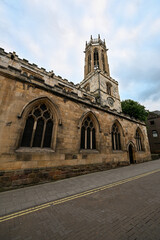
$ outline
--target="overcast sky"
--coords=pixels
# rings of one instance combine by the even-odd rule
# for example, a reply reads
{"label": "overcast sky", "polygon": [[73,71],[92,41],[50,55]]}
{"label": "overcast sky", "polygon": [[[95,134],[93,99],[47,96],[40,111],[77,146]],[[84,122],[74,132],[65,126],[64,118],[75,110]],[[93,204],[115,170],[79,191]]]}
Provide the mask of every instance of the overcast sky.
{"label": "overcast sky", "polygon": [[20,58],[28,59],[31,63],[35,63],[40,67],[44,67],[48,71],[53,70],[56,74],[73,82],[78,83],[83,80],[84,68],[84,57],[85,41],[89,41],[91,33],[94,39],[100,34],[101,38],[106,40],[111,76],[119,82],[119,88],[121,100],[132,99],[142,104],[149,110],[160,110],[160,0],[0,0],[0,47],[4,48],[7,52],[16,52]]}

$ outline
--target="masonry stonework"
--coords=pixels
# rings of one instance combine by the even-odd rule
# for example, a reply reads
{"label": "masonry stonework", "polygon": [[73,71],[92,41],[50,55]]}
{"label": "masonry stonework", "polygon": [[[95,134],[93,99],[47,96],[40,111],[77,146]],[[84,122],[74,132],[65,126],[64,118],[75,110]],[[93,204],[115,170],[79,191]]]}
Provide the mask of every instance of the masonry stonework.
{"label": "masonry stonework", "polygon": [[[7,53],[2,49],[0,49],[0,153],[0,186],[13,186],[38,182],[45,180],[54,180],[62,178],[110,168],[118,166],[141,162],[150,160],[150,152],[145,124],[135,119],[132,119],[121,112],[120,99],[118,89],[118,82],[112,79],[109,74],[101,69],[102,65],[97,69],[92,69],[88,76],[79,84],[75,85],[60,77],[54,75],[53,71],[49,72],[42,68],[38,68],[35,64],[31,64],[25,59],[21,59],[14,53]],[[32,109],[39,109],[44,103],[53,119],[53,128],[49,135],[36,133],[39,120],[36,120]],[[29,146],[22,146],[22,138],[23,138],[28,119],[31,114],[34,119],[34,126],[30,131],[33,139],[38,134],[37,139],[42,138],[43,142],[46,135],[51,137],[49,148],[33,144],[34,140],[32,139]],[[139,131],[141,142],[141,147],[138,151],[137,145],[136,131]],[[89,127],[82,131],[83,125],[87,124],[84,119],[88,119],[93,126]],[[107,93],[105,88],[108,81],[111,81],[111,92]],[[115,138],[113,136],[113,125],[115,124],[119,130]],[[48,120],[44,120],[46,121],[43,126],[39,128],[43,133]],[[90,89],[84,88],[86,82],[90,84]],[[107,102],[109,97],[113,100],[110,104]],[[37,117],[43,122],[44,116]],[[99,40],[93,42],[99,46]],[[109,71],[108,61],[106,67]],[[92,42],[90,47],[92,49]]]}

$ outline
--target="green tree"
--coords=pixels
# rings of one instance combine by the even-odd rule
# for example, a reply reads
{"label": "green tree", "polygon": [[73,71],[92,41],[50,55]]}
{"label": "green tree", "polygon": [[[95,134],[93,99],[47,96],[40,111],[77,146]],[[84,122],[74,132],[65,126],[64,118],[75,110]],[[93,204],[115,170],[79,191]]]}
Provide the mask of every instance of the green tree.
{"label": "green tree", "polygon": [[147,118],[149,111],[145,109],[145,107],[137,102],[130,99],[126,100],[125,100],[121,102],[122,110],[122,111],[124,114],[128,114],[130,117],[134,117],[135,119],[139,119],[141,121],[146,121],[147,119]]}

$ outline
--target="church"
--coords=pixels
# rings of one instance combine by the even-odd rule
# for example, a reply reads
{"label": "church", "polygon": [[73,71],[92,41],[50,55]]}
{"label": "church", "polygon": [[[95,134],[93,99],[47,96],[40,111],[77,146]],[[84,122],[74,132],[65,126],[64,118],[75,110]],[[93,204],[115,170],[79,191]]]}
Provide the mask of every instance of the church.
{"label": "church", "polygon": [[12,187],[47,181],[60,179],[87,173],[118,167],[150,160],[151,158],[146,127],[145,123],[130,117],[122,113],[121,105],[118,86],[118,82],[110,76],[110,72],[107,54],[108,50],[106,46],[105,40],[101,40],[100,35],[96,39],[90,38],[89,42],[86,42],[85,52],[84,79],[78,84],[74,84],[66,79],[55,75],[53,71],[47,72],[44,68],[40,68],[35,64],[31,64],[25,59],[20,59],[16,53],[7,53],[4,49],[0,48],[0,186]]}

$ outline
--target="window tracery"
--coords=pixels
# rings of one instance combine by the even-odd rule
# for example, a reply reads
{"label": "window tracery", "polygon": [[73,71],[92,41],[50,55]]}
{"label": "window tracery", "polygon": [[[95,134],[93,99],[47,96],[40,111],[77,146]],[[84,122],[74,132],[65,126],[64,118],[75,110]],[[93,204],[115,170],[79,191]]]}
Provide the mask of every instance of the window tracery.
{"label": "window tracery", "polygon": [[142,142],[141,137],[138,130],[136,130],[136,139],[137,151],[142,151],[143,150],[142,147]]}
{"label": "window tracery", "polygon": [[112,149],[115,150],[121,150],[121,138],[119,128],[117,124],[115,122],[112,127],[112,134],[111,132],[112,138]]}
{"label": "window tracery", "polygon": [[81,131],[81,149],[96,149],[96,132],[93,121],[92,120],[90,117],[91,116],[89,116],[85,118],[82,124]]}
{"label": "window tracery", "polygon": [[30,111],[26,120],[26,122],[24,130],[22,139],[21,144],[22,147],[31,147],[50,148],[51,146],[52,134],[54,122],[53,121],[53,116],[51,113],[50,109],[43,103],[39,103]]}

